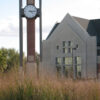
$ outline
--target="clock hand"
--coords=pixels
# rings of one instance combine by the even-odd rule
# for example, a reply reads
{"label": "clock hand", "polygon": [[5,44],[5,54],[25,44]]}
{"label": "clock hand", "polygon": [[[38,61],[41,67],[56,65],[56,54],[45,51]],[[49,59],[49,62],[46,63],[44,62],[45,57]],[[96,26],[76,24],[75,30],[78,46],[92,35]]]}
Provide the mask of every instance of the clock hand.
{"label": "clock hand", "polygon": [[31,11],[31,10],[28,12],[34,12],[36,11]]}

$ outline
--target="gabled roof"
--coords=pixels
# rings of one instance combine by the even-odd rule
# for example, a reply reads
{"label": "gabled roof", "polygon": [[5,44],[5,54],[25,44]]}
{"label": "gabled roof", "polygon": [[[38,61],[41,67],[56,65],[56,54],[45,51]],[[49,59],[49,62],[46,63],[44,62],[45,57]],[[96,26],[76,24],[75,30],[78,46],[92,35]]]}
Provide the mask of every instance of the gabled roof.
{"label": "gabled roof", "polygon": [[90,36],[96,36],[97,38],[97,45],[99,45],[100,47],[100,19],[96,19],[90,20],[76,17],[73,17],[74,19],[78,21],[81,26],[87,31]]}
{"label": "gabled roof", "polygon": [[74,19],[85,29],[87,29],[89,21],[88,19],[87,19],[76,17],[73,16]]}
{"label": "gabled roof", "polygon": [[[73,17],[68,14],[67,14],[63,20],[67,20],[67,24],[68,24],[70,28],[78,34],[78,36],[81,36],[79,37],[85,40],[87,37],[92,36],[96,36],[97,38],[97,45],[100,45],[100,19],[89,20],[87,19],[76,17],[73,16]],[[56,23],[49,34],[46,40],[48,40],[52,34],[57,28],[60,23]]]}
{"label": "gabled roof", "polygon": [[[59,26],[59,27],[63,27],[62,24],[62,23],[66,22],[71,29],[77,33],[77,35],[81,37],[81,39],[85,41],[85,39],[89,36],[87,32],[86,34],[86,31],[74,18],[68,14],[67,14],[64,19],[63,19],[61,23],[57,24],[55,24],[48,36],[46,40],[48,40],[54,32],[54,31],[58,30],[58,24]],[[83,33],[84,33],[84,34],[83,35]]]}
{"label": "gabled roof", "polygon": [[68,26],[82,39],[80,40],[86,41],[86,40],[89,36],[88,32],[81,26],[83,25],[80,25],[78,21],[73,18],[73,17],[68,14],[67,14],[66,18]]}
{"label": "gabled roof", "polygon": [[50,37],[53,32],[57,27],[59,24],[60,23],[56,23],[51,30],[49,34],[46,39],[46,40]]}

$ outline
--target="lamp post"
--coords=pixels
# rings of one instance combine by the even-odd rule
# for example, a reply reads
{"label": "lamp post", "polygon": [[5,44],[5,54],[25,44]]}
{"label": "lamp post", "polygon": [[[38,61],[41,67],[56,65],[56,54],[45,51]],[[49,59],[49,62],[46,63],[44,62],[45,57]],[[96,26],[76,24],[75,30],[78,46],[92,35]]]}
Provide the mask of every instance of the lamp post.
{"label": "lamp post", "polygon": [[73,77],[75,81],[77,77],[77,70],[76,66],[74,62],[75,61],[74,58],[73,51],[75,50],[76,51],[78,47],[78,45],[77,45],[73,48],[72,49],[72,61],[73,73]]}

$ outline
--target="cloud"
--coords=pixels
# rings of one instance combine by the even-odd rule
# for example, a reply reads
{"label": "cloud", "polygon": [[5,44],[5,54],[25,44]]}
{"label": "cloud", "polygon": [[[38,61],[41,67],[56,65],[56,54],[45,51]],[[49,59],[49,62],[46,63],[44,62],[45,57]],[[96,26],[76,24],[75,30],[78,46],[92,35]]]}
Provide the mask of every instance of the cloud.
{"label": "cloud", "polygon": [[[89,19],[100,18],[100,0],[46,0],[48,1],[43,0],[43,6],[42,4],[43,10],[43,39],[45,39],[51,30],[54,25],[57,21],[60,22],[64,17],[67,13],[69,13],[73,16],[76,16]],[[0,36],[2,36],[6,37],[7,40],[7,37],[17,37],[18,39],[19,33],[19,23],[18,10],[15,16],[15,12],[14,15],[12,14],[14,16],[6,15],[9,16],[2,19],[0,17]],[[39,46],[39,21],[37,18],[36,23],[36,44],[37,42],[36,47],[38,51],[39,49],[38,50]],[[26,47],[26,19],[23,19],[24,30],[23,34],[24,32],[25,41],[24,39],[24,44]],[[38,1],[36,1],[37,7],[38,5]],[[24,0],[24,2],[27,1],[25,0]],[[24,4],[25,7],[25,3]],[[18,41],[17,39],[16,41]],[[9,42],[8,40],[7,42]],[[2,40],[3,42],[3,39]]]}
{"label": "cloud", "polygon": [[[100,1],[98,0],[48,0],[48,2],[43,1],[43,32],[44,34],[48,34],[52,28],[52,27],[55,23],[56,21],[60,22],[64,17],[67,13],[69,13],[74,16],[77,16],[89,19],[94,18],[99,18],[100,5],[99,7]],[[0,22],[0,36],[18,36],[19,34],[19,20],[18,22],[19,17],[15,15],[13,16],[8,17],[4,19],[1,19]],[[26,33],[26,22],[24,19],[24,33]],[[38,34],[39,27],[37,23],[36,29],[36,30]],[[38,24],[38,21],[36,21],[37,22]]]}
{"label": "cloud", "polygon": [[[100,13],[99,15],[100,9],[100,0],[48,0],[47,2],[44,0],[43,1],[43,6],[42,4],[43,10],[43,30],[47,30],[43,32],[45,32],[45,34],[48,34],[50,31],[52,27],[55,23],[56,21],[60,22],[68,12],[70,14],[73,16],[80,17],[88,19],[93,19],[100,18]],[[46,27],[48,28],[46,29],[45,29]],[[48,27],[46,26],[50,26]]]}
{"label": "cloud", "polygon": [[[100,5],[99,6],[100,2],[99,0],[49,0],[48,2],[43,4],[43,7],[44,17],[48,19],[48,17],[53,19],[53,18],[58,20],[62,20],[60,19],[63,18],[64,14],[65,16],[67,12],[72,13],[72,14],[77,16],[81,16],[81,12],[84,11],[82,15],[84,17],[86,14],[88,18],[92,18],[92,16],[90,17],[88,17],[90,13],[98,15],[97,16],[97,17],[100,15],[96,13],[97,10],[99,14],[99,11]],[[75,11],[79,13],[77,13],[75,15]],[[88,15],[87,13],[88,11]]]}
{"label": "cloud", "polygon": [[0,20],[0,36],[17,36],[18,34],[18,18],[14,16],[10,16],[12,17],[9,17],[5,19]]}

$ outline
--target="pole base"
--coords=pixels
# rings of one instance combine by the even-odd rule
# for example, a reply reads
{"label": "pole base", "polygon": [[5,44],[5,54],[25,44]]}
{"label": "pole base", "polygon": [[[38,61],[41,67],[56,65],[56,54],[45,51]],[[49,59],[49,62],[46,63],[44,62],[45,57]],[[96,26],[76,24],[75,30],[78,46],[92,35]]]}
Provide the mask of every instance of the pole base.
{"label": "pole base", "polygon": [[31,78],[36,77],[36,72],[37,66],[36,68],[36,63],[32,62],[27,62],[26,67],[26,75]]}

